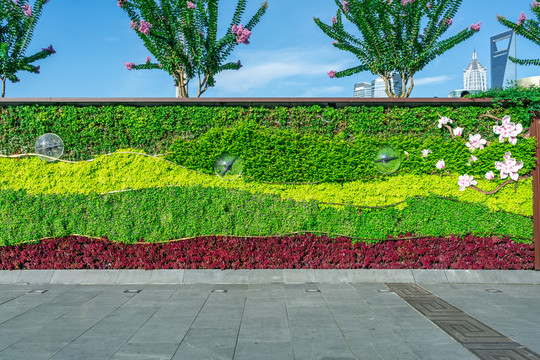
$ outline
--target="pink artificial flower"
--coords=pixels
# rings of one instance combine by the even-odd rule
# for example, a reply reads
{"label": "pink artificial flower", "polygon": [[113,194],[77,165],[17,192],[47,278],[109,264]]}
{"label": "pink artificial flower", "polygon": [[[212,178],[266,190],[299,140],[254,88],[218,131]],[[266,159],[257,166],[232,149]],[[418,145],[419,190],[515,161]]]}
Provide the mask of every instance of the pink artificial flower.
{"label": "pink artificial flower", "polygon": [[130,28],[133,30],[135,30],[137,27],[138,26],[138,22],[131,20],[130,23]]}
{"label": "pink artificial flower", "polygon": [[471,133],[469,136],[469,140],[470,141],[465,144],[469,149],[470,151],[474,151],[476,148],[481,149],[483,149],[485,144],[488,142],[484,139],[482,139],[480,134],[472,135]]}
{"label": "pink artificial flower", "polygon": [[534,1],[532,3],[532,7],[535,8],[540,7],[540,2]]}
{"label": "pink artificial flower", "polygon": [[127,69],[128,70],[132,70],[132,69],[134,66],[135,65],[134,62],[128,62],[130,63],[125,63],[125,65]]}
{"label": "pink artificial flower", "polygon": [[139,26],[139,31],[144,34],[147,35],[149,34],[150,30],[151,27],[152,29],[152,24],[149,23],[141,20]]}
{"label": "pink artificial flower", "polygon": [[56,53],[56,51],[54,50],[52,45],[51,45],[47,48],[41,48],[42,51],[48,51],[52,54]]}
{"label": "pink artificial flower", "polygon": [[414,2],[414,0],[401,0],[401,4],[404,6],[410,3]]}
{"label": "pink artificial flower", "polygon": [[488,180],[493,180],[494,178],[494,172],[492,171],[490,171],[485,174],[485,178]]}
{"label": "pink artificial flower", "polygon": [[403,152],[406,154],[406,159],[409,160],[409,153],[406,151]]}
{"label": "pink artificial flower", "polygon": [[456,127],[453,131],[454,136],[461,136],[463,132],[464,128],[458,127]]}
{"label": "pink artificial flower", "polygon": [[331,20],[332,24],[336,24],[337,20],[337,19],[334,15]]}
{"label": "pink artificial flower", "polygon": [[25,16],[30,17],[32,16],[32,7],[27,3],[23,5],[22,4],[21,9],[22,9]]}
{"label": "pink artificial flower", "polygon": [[146,58],[146,62],[145,60],[146,64],[147,64],[151,62],[151,59],[148,55]]}
{"label": "pink artificial flower", "polygon": [[187,1],[187,5],[188,9],[195,9],[196,7],[196,5],[192,2],[191,1]]}
{"label": "pink artificial flower", "polygon": [[449,26],[452,25],[453,21],[453,18],[450,18],[446,20],[446,24]]}
{"label": "pink artificial flower", "polygon": [[393,3],[393,0],[388,0],[387,4],[390,5]]}
{"label": "pink artificial flower", "polygon": [[511,152],[506,152],[504,156],[504,162],[495,162],[495,169],[500,170],[501,179],[505,179],[510,175],[511,180],[517,181],[519,177],[518,171],[523,167],[523,161],[516,162],[515,158],[511,158]]}
{"label": "pink artificial flower", "polygon": [[428,3],[427,6],[428,9],[431,9],[432,7],[432,3]]}
{"label": "pink artificial flower", "polygon": [[521,13],[518,19],[517,24],[519,26],[523,24],[525,20],[527,20],[526,16],[523,11],[522,13],[521,11]]}
{"label": "pink artificial flower", "polygon": [[442,125],[449,123],[450,123],[454,122],[449,118],[447,117],[443,117],[438,120],[438,128],[442,128]]}
{"label": "pink artificial flower", "polygon": [[481,23],[481,22],[476,23],[478,24],[471,24],[471,25],[470,29],[476,31],[474,32],[478,32],[480,31]]}
{"label": "pink artificial flower", "polygon": [[348,12],[350,10],[349,6],[349,2],[348,2],[344,0],[342,1],[343,7],[344,12]]}
{"label": "pink artificial flower", "polygon": [[432,153],[432,151],[428,149],[423,149],[422,151],[422,155],[420,156],[425,157],[427,157],[429,153]]}
{"label": "pink artificial flower", "polygon": [[332,71],[334,70],[330,71],[327,73],[330,78],[335,78],[336,71]]}
{"label": "pink artificial flower", "polygon": [[466,174],[462,176],[459,176],[458,182],[459,188],[460,186],[460,191],[464,191],[466,187],[468,187],[472,185],[477,185],[477,181],[475,181],[473,180],[473,176],[470,176]]}
{"label": "pink artificial flower", "polygon": [[445,168],[445,163],[444,159],[440,160],[435,164],[437,165],[435,165],[437,169],[442,170]]}

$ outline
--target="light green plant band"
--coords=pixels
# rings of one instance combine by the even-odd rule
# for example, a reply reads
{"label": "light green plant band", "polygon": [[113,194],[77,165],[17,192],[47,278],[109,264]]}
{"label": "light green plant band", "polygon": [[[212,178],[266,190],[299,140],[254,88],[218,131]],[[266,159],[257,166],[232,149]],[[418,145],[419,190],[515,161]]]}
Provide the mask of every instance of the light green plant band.
{"label": "light green plant band", "polygon": [[[458,174],[443,177],[444,173],[431,175],[392,175],[372,182],[326,183],[307,185],[279,185],[254,182],[244,182],[242,178],[232,181],[225,181],[213,176],[197,173],[154,157],[131,154],[114,153],[108,156],[100,156],[91,162],[67,163],[62,162],[48,163],[35,157],[16,159],[0,158],[0,189],[26,190],[28,194],[78,194],[103,193],[131,189],[140,189],[170,186],[192,186],[215,187],[244,190],[256,194],[273,194],[285,199],[354,205],[359,206],[383,206],[397,203],[413,196],[437,195],[455,198],[463,202],[484,204],[492,211],[501,210],[520,215],[532,216],[532,178],[519,181],[516,192],[513,184],[507,185],[495,194],[485,195],[472,189],[460,191],[457,184]],[[498,187],[504,180],[489,181],[478,178],[478,188],[488,192]],[[126,149],[116,152],[141,152],[140,150]],[[404,209],[407,203],[398,204],[397,209]],[[325,205],[340,208],[336,205]]]}

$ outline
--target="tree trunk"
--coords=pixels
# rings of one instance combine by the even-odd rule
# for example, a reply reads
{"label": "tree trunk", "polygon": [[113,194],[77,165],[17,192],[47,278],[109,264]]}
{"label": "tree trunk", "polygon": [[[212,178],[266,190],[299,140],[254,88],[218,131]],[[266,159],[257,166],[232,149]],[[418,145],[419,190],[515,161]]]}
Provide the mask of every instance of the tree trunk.
{"label": "tree trunk", "polygon": [[5,95],[5,88],[6,76],[3,76],[2,79],[2,92],[1,97],[3,98]]}

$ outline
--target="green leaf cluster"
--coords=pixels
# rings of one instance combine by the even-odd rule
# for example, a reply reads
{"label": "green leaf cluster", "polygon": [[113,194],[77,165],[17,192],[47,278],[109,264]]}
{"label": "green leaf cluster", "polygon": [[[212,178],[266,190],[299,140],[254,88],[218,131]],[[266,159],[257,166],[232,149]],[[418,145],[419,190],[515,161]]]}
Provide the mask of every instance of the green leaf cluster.
{"label": "green leaf cluster", "polygon": [[[519,21],[515,22],[510,21],[502,16],[497,16],[497,20],[504,26],[512,30],[517,34],[531,41],[537,45],[540,45],[540,7],[531,5],[530,8],[532,12],[536,19],[527,19],[522,22]],[[510,60],[518,64],[523,65],[533,65],[540,66],[540,59],[518,59],[510,56]]]}
{"label": "green leaf cluster", "polygon": [[[238,43],[235,36],[231,31],[232,25],[240,25],[241,19],[246,7],[247,0],[238,0],[230,25],[222,39],[217,37],[219,0],[201,0],[190,2],[183,0],[120,0],[119,5],[130,17],[133,29],[141,39],[144,45],[155,58],[157,62],[148,62],[133,66],[133,69],[161,69],[173,76],[175,84],[180,90],[180,97],[188,97],[188,84],[191,79],[198,77],[198,98],[207,88],[215,85],[215,75],[224,70],[238,70],[241,66],[240,62],[226,62],[231,52]],[[266,1],[244,27],[251,31],[266,12],[267,6]],[[143,21],[151,26],[149,32],[141,31],[140,25]]]}
{"label": "green leaf cluster", "polygon": [[527,108],[522,106],[488,108],[475,106],[454,107],[369,107],[365,106],[337,108],[314,106],[282,107],[266,108],[262,107],[192,106],[170,106],[142,107],[117,105],[107,106],[88,106],[52,105],[44,106],[0,106],[0,154],[8,155],[34,152],[34,144],[38,137],[47,132],[55,133],[63,139],[65,150],[62,159],[75,161],[89,159],[124,148],[138,148],[150,154],[166,153],[175,139],[192,139],[200,137],[212,128],[233,125],[242,121],[252,121],[266,128],[289,130],[302,134],[320,135],[328,140],[339,134],[347,141],[364,136],[413,136],[423,139],[439,134],[445,140],[452,138],[447,130],[437,128],[437,120],[442,116],[450,117],[456,126],[465,128],[464,133],[480,134],[488,140],[496,140],[493,130],[494,120],[481,116],[488,112],[500,118],[506,115],[512,116],[512,122],[521,123],[526,130],[530,125],[530,114]]}
{"label": "green leaf cluster", "polygon": [[61,237],[76,234],[106,237],[111,240],[132,243],[143,240],[151,242],[206,235],[255,236],[285,235],[295,232],[319,232],[361,238],[367,241],[379,241],[411,231],[416,235],[433,236],[472,234],[482,236],[497,234],[512,236],[517,240],[530,242],[533,236],[532,218],[501,212],[490,212],[484,205],[463,203],[438,197],[409,198],[407,207],[402,211],[393,207],[380,209],[359,211],[351,207],[340,210],[319,207],[315,202],[303,203],[282,200],[274,196],[218,188],[184,187],[180,188],[152,189],[102,195],[29,195],[24,191],[0,190],[0,244],[4,246],[35,240],[46,237]]}
{"label": "green leaf cluster", "polygon": [[[442,35],[448,30],[463,0],[417,0],[406,3],[398,1],[355,0],[346,2],[335,0],[338,10],[331,24],[326,24],[316,17],[314,20],[318,27],[328,36],[334,40],[333,45],[338,49],[352,53],[360,63],[360,65],[335,73],[336,78],[350,76],[362,71],[369,71],[385,80],[388,97],[408,97],[413,89],[413,76],[438,56],[449,50],[473,35],[475,31],[471,29],[463,29],[457,34],[441,40]],[[400,92],[397,85],[392,89],[390,80],[396,73],[401,77]],[[343,16],[354,26],[355,32],[348,32],[344,25]]]}
{"label": "green leaf cluster", "polygon": [[[103,193],[128,189],[134,190],[174,186],[183,187],[202,186],[245,191],[255,194],[263,194],[274,195],[283,200],[289,199],[301,202],[316,201],[321,208],[330,207],[343,209],[339,204],[368,207],[395,205],[400,210],[408,205],[402,202],[409,197],[435,195],[453,198],[466,203],[481,203],[488,207],[490,211],[502,210],[531,217],[533,213],[532,178],[520,180],[517,186],[507,185],[495,194],[486,195],[471,189],[459,192],[456,173],[451,177],[444,174],[426,175],[403,174],[375,179],[371,181],[356,181],[341,183],[292,184],[271,184],[245,180],[241,177],[234,181],[224,181],[215,176],[194,172],[160,159],[138,154],[118,153],[108,156],[101,156],[92,161],[73,164],[60,162],[54,163],[44,162],[35,157],[20,160],[0,158],[0,190],[25,190],[29,195],[50,194],[80,194]],[[477,178],[479,188],[485,191],[494,191],[504,180],[487,181],[481,176]],[[125,152],[137,152],[133,149],[125,149]]]}
{"label": "green leaf cluster", "polygon": [[[377,137],[362,136],[347,142],[342,133],[330,139],[314,134],[302,134],[289,130],[280,130],[264,128],[252,122],[243,122],[230,127],[213,128],[195,140],[177,139],[170,149],[167,159],[191,169],[213,174],[215,161],[225,152],[242,157],[244,167],[243,174],[248,179],[269,182],[332,182],[373,179],[381,176],[372,164],[378,149],[385,145],[393,146],[400,154],[401,167],[395,174],[429,174],[434,172],[436,162],[444,158],[448,172],[480,176],[493,169],[496,161],[503,161],[504,152],[510,151],[513,157],[523,161],[522,174],[528,173],[534,166],[534,161],[536,143],[534,138],[521,139],[516,145],[495,141],[489,146],[472,152],[479,160],[468,165],[468,161],[471,157],[471,151],[465,146],[466,140],[461,138],[452,138],[446,141],[440,136],[431,136],[425,139],[407,136]],[[428,149],[433,152],[427,156],[422,157],[422,149]]]}
{"label": "green leaf cluster", "polygon": [[2,92],[1,97],[5,96],[5,84],[7,79],[13,82],[18,82],[17,72],[21,71],[25,71],[33,73],[39,73],[39,67],[33,64],[35,61],[43,59],[54,53],[50,48],[44,49],[29,56],[24,56],[29,45],[33,35],[35,27],[41,15],[43,6],[49,0],[36,0],[31,10],[31,14],[25,14],[23,10],[22,6],[29,6],[29,3],[19,4],[12,0],[0,0],[0,78],[2,81]]}

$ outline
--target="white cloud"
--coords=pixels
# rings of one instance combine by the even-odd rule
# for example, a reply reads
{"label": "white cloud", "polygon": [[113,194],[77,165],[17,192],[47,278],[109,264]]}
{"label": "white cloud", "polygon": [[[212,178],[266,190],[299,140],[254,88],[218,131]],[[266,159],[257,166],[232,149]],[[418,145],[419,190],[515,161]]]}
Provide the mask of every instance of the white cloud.
{"label": "white cloud", "polygon": [[[338,70],[351,66],[348,62],[335,60],[335,54],[329,54],[320,50],[298,49],[286,49],[278,51],[259,51],[241,54],[243,67],[237,71],[224,71],[216,76],[216,82],[220,90],[237,94],[267,87],[278,88],[286,88],[305,80],[311,80],[315,77],[321,77],[321,79],[328,79],[327,71]],[[337,87],[333,86],[324,90],[335,92]]]}
{"label": "white cloud", "polygon": [[453,76],[449,76],[443,75],[444,76],[425,77],[427,78],[414,79],[414,84],[415,86],[420,85],[429,85],[446,82],[451,80]]}

